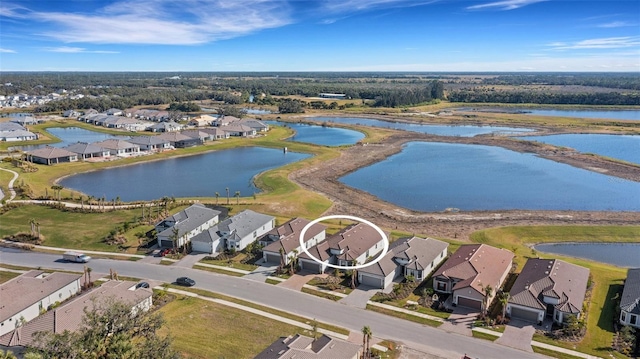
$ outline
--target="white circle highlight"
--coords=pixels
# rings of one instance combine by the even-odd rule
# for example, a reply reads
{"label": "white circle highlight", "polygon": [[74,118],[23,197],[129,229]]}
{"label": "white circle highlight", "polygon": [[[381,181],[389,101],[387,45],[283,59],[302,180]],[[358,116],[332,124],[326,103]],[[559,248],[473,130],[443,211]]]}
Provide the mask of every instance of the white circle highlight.
{"label": "white circle highlight", "polygon": [[[299,237],[299,243],[304,253],[306,253],[313,261],[331,268],[348,270],[365,268],[378,262],[387,254],[389,247],[389,240],[385,233],[377,226],[369,221],[358,217],[347,215],[329,215],[314,220],[307,224],[302,230]],[[308,251],[304,243],[304,236],[309,228],[316,223],[331,219],[348,219],[369,225],[379,233],[384,241],[382,252],[373,261],[358,265],[352,266],[343,266],[326,263],[315,257]]]}

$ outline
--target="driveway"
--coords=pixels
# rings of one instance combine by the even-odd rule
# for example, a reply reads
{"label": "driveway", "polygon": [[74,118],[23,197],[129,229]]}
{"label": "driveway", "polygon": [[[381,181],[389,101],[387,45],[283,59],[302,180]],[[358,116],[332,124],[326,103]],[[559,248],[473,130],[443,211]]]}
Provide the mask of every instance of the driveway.
{"label": "driveway", "polygon": [[205,253],[191,252],[193,253],[188,254],[178,261],[172,264],[172,266],[190,268],[192,268],[194,265],[196,263],[208,256],[211,254]]}
{"label": "driveway", "polygon": [[360,308],[365,309],[367,304],[371,297],[377,293],[381,289],[363,285],[359,285],[358,287],[351,292],[348,296],[341,299],[337,302],[351,306]]}
{"label": "driveway", "polygon": [[261,262],[259,265],[260,266],[250,273],[242,277],[244,278],[261,282],[265,282],[267,278],[275,272],[278,266],[278,265]]}
{"label": "driveway", "polygon": [[496,340],[496,343],[513,348],[514,348],[529,352],[533,352],[531,345],[532,338],[535,332],[533,324],[527,322],[516,320],[511,320],[509,324],[505,326],[505,330],[501,337]]}
{"label": "driveway", "polygon": [[454,310],[449,317],[439,328],[448,332],[458,333],[467,336],[472,336],[472,324],[476,319],[479,313],[475,310],[461,307],[454,307]]}
{"label": "driveway", "polygon": [[314,273],[303,271],[295,274],[285,281],[278,284],[277,286],[283,287],[291,289],[298,291],[301,291],[304,285],[309,281],[316,277],[321,275]]}

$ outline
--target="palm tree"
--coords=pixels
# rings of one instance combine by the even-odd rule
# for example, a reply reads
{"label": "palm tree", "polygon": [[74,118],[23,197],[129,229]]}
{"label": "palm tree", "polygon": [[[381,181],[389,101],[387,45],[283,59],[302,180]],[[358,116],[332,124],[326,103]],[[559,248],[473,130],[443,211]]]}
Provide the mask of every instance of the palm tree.
{"label": "palm tree", "polygon": [[229,187],[226,187],[227,201],[227,206],[229,203],[229,197],[230,199],[229,194]]}
{"label": "palm tree", "polygon": [[218,205],[219,197],[220,196],[219,192],[215,192],[216,204],[217,205]]}
{"label": "palm tree", "polygon": [[86,271],[88,275],[88,283],[91,287],[92,282],[91,277],[92,268],[87,266]]}
{"label": "palm tree", "polygon": [[177,244],[179,237],[179,232],[178,227],[177,229],[175,225],[172,229],[172,233],[171,237],[170,237],[172,241],[174,253],[177,249]]}
{"label": "palm tree", "polygon": [[501,304],[502,314],[503,321],[506,315],[506,310],[508,302],[510,298],[510,296],[509,292],[502,292],[499,299]]}
{"label": "palm tree", "polygon": [[1,350],[0,351],[0,359],[17,359],[17,358],[12,351],[7,350],[6,352]]}
{"label": "palm tree", "polygon": [[29,221],[30,226],[31,228],[31,232],[30,232],[32,237],[35,236],[36,230],[35,232],[35,228],[36,220],[33,218],[32,217]]}
{"label": "palm tree", "polygon": [[41,235],[40,228],[40,224],[39,222],[35,222],[35,226],[37,234],[37,238],[40,239]]}
{"label": "palm tree", "polygon": [[363,340],[363,359],[366,358],[370,358],[370,340],[372,336],[372,332],[369,326],[365,326],[362,328]]}
{"label": "palm tree", "polygon": [[483,305],[484,309],[483,310],[485,315],[486,315],[488,311],[489,301],[490,296],[492,295],[493,289],[490,285],[485,286],[487,287],[482,287],[485,295],[483,299]]}
{"label": "palm tree", "polygon": [[293,250],[291,257],[290,255],[289,257],[290,273],[292,276],[295,272],[297,265],[297,260],[298,260],[297,256],[298,252],[297,250]]}
{"label": "palm tree", "polygon": [[280,268],[283,269],[285,265],[285,251],[283,247],[282,246],[279,250],[280,256],[281,257]]}
{"label": "palm tree", "polygon": [[234,195],[235,198],[236,196],[237,202],[237,206],[239,203],[240,191],[236,191]]}

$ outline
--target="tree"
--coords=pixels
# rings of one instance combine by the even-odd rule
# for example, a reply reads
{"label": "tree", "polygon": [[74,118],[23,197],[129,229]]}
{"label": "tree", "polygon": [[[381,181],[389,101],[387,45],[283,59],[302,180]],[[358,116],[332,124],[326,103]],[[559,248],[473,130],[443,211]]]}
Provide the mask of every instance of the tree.
{"label": "tree", "polygon": [[93,301],[91,305],[85,308],[81,326],[76,332],[63,331],[63,333],[41,332],[36,336],[36,351],[41,354],[43,359],[56,358],[84,358],[107,359],[115,358],[146,359],[156,358],[165,359],[171,359],[178,358],[178,354],[171,347],[171,338],[165,335],[161,335],[157,332],[165,322],[160,312],[151,312],[140,310],[132,310],[131,306],[110,298]]}
{"label": "tree", "polygon": [[175,226],[173,227],[172,228],[172,234],[170,237],[172,241],[174,253],[177,249],[178,242],[179,236],[179,229]]}
{"label": "tree", "polygon": [[6,352],[2,350],[0,350],[0,359],[17,359],[17,358],[13,353],[12,351],[7,350]]}
{"label": "tree", "polygon": [[240,191],[236,191],[234,194],[234,197],[236,197],[237,203],[237,205],[239,205]]}
{"label": "tree", "polygon": [[491,296],[493,292],[493,288],[489,285],[482,287],[485,295],[483,299],[483,311],[486,316],[487,313],[489,308],[488,307],[490,303],[489,304],[489,299]]}
{"label": "tree", "polygon": [[499,299],[501,304],[502,314],[502,316],[503,320],[506,316],[506,310],[508,302],[510,298],[510,296],[509,292],[502,292]]}
{"label": "tree", "polygon": [[365,358],[369,358],[371,357],[370,346],[370,340],[372,336],[372,332],[369,326],[365,326],[362,328],[363,340],[363,359]]}
{"label": "tree", "polygon": [[281,262],[280,263],[280,268],[283,269],[285,265],[285,251],[283,247],[282,246],[279,250]]}
{"label": "tree", "polygon": [[219,192],[215,192],[216,204],[217,205],[218,205],[219,197],[220,196]]}
{"label": "tree", "polygon": [[229,203],[229,197],[230,199],[229,194],[229,187],[226,187],[227,201],[227,206]]}
{"label": "tree", "polygon": [[290,275],[292,275],[295,273],[297,265],[298,260],[298,256],[297,258],[298,251],[294,249],[291,256],[289,256]]}
{"label": "tree", "polygon": [[30,233],[32,237],[35,236],[36,233],[35,228],[36,220],[33,218],[32,217],[29,221],[30,226],[31,228]]}
{"label": "tree", "polygon": [[54,196],[56,196],[57,200],[60,201],[61,199],[61,190],[65,188],[64,187],[59,185],[54,185],[50,187],[52,188],[50,189],[54,190]]}

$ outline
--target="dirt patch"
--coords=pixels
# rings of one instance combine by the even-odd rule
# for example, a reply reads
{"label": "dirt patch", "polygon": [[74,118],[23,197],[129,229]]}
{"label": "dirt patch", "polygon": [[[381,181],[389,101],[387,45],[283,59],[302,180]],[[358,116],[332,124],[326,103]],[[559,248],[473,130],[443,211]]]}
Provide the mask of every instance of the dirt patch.
{"label": "dirt patch", "polygon": [[348,214],[367,219],[386,229],[466,241],[472,232],[486,228],[515,225],[546,225],[578,224],[591,225],[630,225],[640,223],[640,213],[636,212],[517,210],[499,211],[447,212],[427,213],[409,210],[381,200],[365,192],[347,186],[338,181],[339,178],[358,169],[383,160],[392,155],[400,152],[406,143],[414,141],[440,142],[497,146],[524,153],[534,153],[544,158],[581,168],[601,171],[613,176],[633,181],[640,182],[640,166],[614,161],[591,155],[582,154],[572,150],[539,143],[498,136],[452,137],[398,131],[378,143],[361,144],[343,150],[340,157],[291,173],[290,179],[307,189],[320,193],[331,199],[334,204],[325,214]]}

